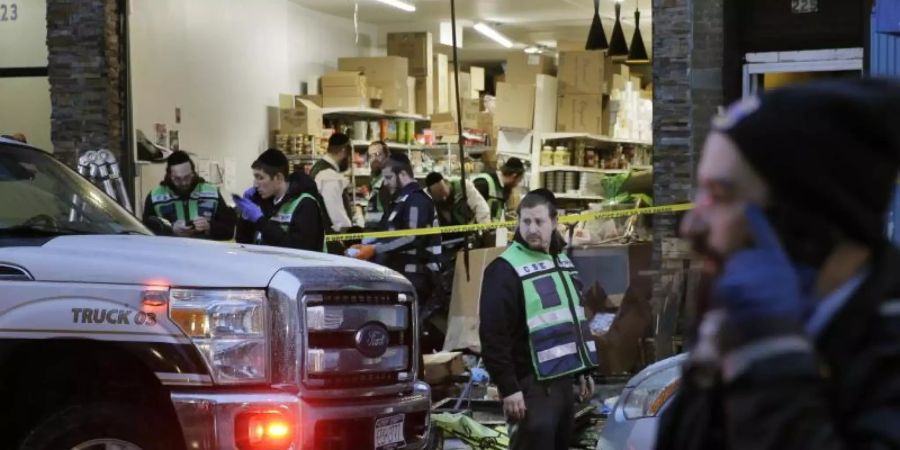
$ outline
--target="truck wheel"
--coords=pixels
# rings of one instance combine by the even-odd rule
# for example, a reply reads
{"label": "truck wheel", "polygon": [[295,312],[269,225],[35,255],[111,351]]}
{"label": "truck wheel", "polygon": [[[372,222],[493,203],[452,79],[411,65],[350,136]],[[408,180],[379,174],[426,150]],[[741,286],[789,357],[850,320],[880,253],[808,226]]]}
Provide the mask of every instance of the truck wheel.
{"label": "truck wheel", "polygon": [[167,427],[153,423],[153,418],[160,415],[115,403],[96,403],[70,407],[50,416],[31,431],[22,443],[18,450],[163,450],[182,447],[166,438]]}

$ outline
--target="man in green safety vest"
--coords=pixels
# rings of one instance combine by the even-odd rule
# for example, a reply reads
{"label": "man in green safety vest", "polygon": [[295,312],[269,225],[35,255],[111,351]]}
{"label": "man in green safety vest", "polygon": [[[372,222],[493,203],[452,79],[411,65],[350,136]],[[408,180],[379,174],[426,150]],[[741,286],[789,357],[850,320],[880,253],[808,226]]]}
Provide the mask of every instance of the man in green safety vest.
{"label": "man in green safety vest", "polygon": [[[476,223],[485,224],[491,221],[490,209],[487,203],[471,181],[465,182],[465,201],[463,197],[464,190],[461,178],[457,177],[446,178],[438,172],[431,172],[425,179],[427,189],[434,202],[438,217],[441,226],[464,225]],[[442,235],[445,254],[449,256],[462,247],[464,233],[451,233]]]}
{"label": "man in green safety vest", "polygon": [[573,263],[562,251],[564,244],[557,230],[557,209],[553,194],[545,189],[538,189],[526,195],[519,206],[518,225],[515,240],[509,248],[486,268],[482,288],[480,311],[480,335],[483,360],[503,399],[503,408],[510,426],[510,449],[545,449],[568,450],[571,436],[576,400],[572,385],[579,380],[583,401],[593,395],[593,382],[589,374],[597,365],[597,350],[584,315],[580,281]]}
{"label": "man in green safety vest", "polygon": [[473,177],[473,183],[484,199],[488,202],[491,213],[491,217],[493,221],[500,221],[504,220],[506,210],[506,206],[513,189],[519,185],[523,179],[525,170],[523,162],[517,158],[510,158],[504,163],[499,172],[484,172]]}
{"label": "man in green safety vest", "polygon": [[386,209],[390,206],[391,200],[391,196],[387,189],[382,189],[383,181],[382,170],[390,153],[390,149],[386,143],[382,141],[375,141],[370,144],[367,150],[370,169],[369,195],[365,218],[365,229],[371,231],[383,231],[386,227]]}
{"label": "man in green safety vest", "polygon": [[325,252],[325,231],[329,223],[324,208],[323,202],[314,181],[300,169],[289,175],[289,162],[284,154],[276,149],[269,149],[262,153],[252,165],[254,177],[254,186],[248,189],[241,198],[236,195],[234,199],[242,219],[238,224],[236,238],[236,242],[286,247],[304,250]]}
{"label": "man in green safety vest", "polygon": [[192,237],[219,240],[231,240],[234,235],[236,217],[234,212],[225,202],[216,186],[209,183],[197,175],[195,165],[188,154],[183,151],[176,151],[167,158],[166,174],[164,180],[149,193],[145,200],[142,218],[145,224],[151,222],[153,218],[162,219],[170,224],[174,235],[180,237]]}

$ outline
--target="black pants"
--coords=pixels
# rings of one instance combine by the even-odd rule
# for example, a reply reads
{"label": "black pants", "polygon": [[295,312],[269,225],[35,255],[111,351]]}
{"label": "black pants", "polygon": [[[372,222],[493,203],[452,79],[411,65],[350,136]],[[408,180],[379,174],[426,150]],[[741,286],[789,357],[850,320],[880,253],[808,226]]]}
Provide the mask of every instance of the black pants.
{"label": "black pants", "polygon": [[573,389],[574,377],[564,377],[560,379],[541,383],[530,378],[521,383],[527,409],[525,418],[519,422],[510,422],[510,450],[568,450],[572,438],[575,406],[575,395]]}

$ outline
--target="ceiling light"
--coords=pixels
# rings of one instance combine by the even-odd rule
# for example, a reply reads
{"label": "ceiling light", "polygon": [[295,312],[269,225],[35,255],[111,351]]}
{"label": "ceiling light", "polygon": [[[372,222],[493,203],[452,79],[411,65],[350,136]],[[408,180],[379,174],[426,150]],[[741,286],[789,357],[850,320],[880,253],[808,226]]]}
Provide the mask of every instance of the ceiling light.
{"label": "ceiling light", "polygon": [[599,0],[594,0],[594,14],[592,23],[589,32],[588,38],[585,49],[588,50],[604,50],[609,48],[609,46],[599,14]]}
{"label": "ceiling light", "polygon": [[416,7],[412,4],[405,1],[399,0],[375,0],[381,3],[392,6],[399,9],[409,12],[416,12]]}
{"label": "ceiling light", "polygon": [[474,28],[483,35],[491,39],[507,48],[513,47],[513,42],[508,38],[502,34],[498,32],[483,22],[479,22],[474,25]]}
{"label": "ceiling light", "polygon": [[529,46],[524,49],[524,53],[531,54],[536,54],[541,53],[541,49],[539,47],[533,46]]}
{"label": "ceiling light", "polygon": [[639,9],[636,9],[635,14],[635,31],[632,38],[631,44],[626,63],[635,64],[642,64],[649,63],[649,57],[646,50],[640,30],[640,14]]}
{"label": "ceiling light", "polygon": [[620,16],[621,10],[621,0],[617,0],[615,4],[615,9],[616,17],[608,51],[609,56],[615,59],[625,59],[628,55],[629,52],[628,47],[621,24]]}

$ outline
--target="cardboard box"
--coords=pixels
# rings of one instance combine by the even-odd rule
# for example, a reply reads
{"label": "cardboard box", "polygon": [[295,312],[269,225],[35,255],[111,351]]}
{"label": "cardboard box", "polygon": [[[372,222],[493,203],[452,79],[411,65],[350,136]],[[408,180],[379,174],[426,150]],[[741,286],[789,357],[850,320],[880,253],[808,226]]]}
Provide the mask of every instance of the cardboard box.
{"label": "cardboard box", "polygon": [[394,112],[399,111],[406,112],[409,106],[409,94],[405,78],[402,83],[396,83],[380,85],[377,87],[382,90],[382,98],[381,109]]}
{"label": "cardboard box", "polygon": [[512,84],[529,84],[534,85],[536,81],[536,74],[555,75],[555,63],[554,58],[546,55],[529,54],[519,51],[511,54],[507,59],[506,78],[506,82]]}
{"label": "cardboard box", "polygon": [[484,268],[506,250],[503,246],[491,248],[470,250],[469,255],[470,277],[467,281],[463,258],[457,258],[448,316],[448,327],[444,343],[444,351],[454,350],[469,349],[477,353],[481,350],[478,330],[479,320],[479,308],[481,297],[481,291],[484,275]]}
{"label": "cardboard box", "polygon": [[338,58],[338,70],[343,71],[357,72],[365,75],[367,83],[371,85],[380,87],[384,84],[400,83],[404,83],[408,75],[408,61],[406,58],[394,56],[389,56],[385,57],[360,57]]}
{"label": "cardboard box", "polygon": [[610,92],[617,90],[624,90],[626,86],[626,82],[630,79],[619,74],[613,74],[612,78],[612,82],[610,86]]}
{"label": "cardboard box", "polygon": [[494,113],[490,112],[478,112],[478,124],[477,129],[485,131],[493,135],[494,121]]}
{"label": "cardboard box", "polygon": [[433,93],[435,97],[434,106],[434,113],[443,113],[450,112],[449,81],[449,67],[447,55],[441,54],[436,54],[434,60],[435,76],[433,77],[434,87]]}
{"label": "cardboard box", "polygon": [[599,135],[605,135],[608,119],[605,120],[604,107],[605,96],[601,94],[564,94],[559,97],[557,132],[580,132]]}
{"label": "cardboard box", "polygon": [[323,98],[336,97],[349,97],[370,98],[368,89],[364,86],[338,86],[334,87],[323,87]]}
{"label": "cardboard box", "polygon": [[320,107],[322,107],[323,103],[323,96],[318,94],[316,95],[304,95],[296,96],[296,99],[306,100],[311,102],[315,104]]}
{"label": "cardboard box", "polygon": [[627,65],[618,62],[614,62],[613,59],[608,56],[604,58],[604,93],[610,94],[613,88],[613,77],[617,74],[621,76],[623,72],[630,76],[630,70]]}
{"label": "cardboard box", "polygon": [[606,56],[604,51],[576,51],[560,52],[558,77],[560,94],[601,94],[605,92]]}
{"label": "cardboard box", "polygon": [[531,129],[533,125],[535,100],[535,84],[528,84],[497,83],[497,91],[496,108],[494,122],[496,127],[503,127]]}
{"label": "cardboard box", "polygon": [[470,65],[469,70],[471,81],[472,98],[478,98],[480,92],[485,90],[485,70],[483,67],[471,66]]}
{"label": "cardboard box", "polygon": [[320,80],[320,85],[323,90],[330,87],[356,87],[360,86],[364,88],[366,87],[366,77],[357,72],[345,71],[332,71],[322,76]]}
{"label": "cardboard box", "polygon": [[449,113],[436,113],[431,118],[431,129],[436,137],[451,136],[459,136],[456,119],[455,116]]}
{"label": "cardboard box", "polygon": [[439,353],[423,355],[424,365],[424,378],[427,383],[434,385],[449,383],[453,376],[457,376],[463,374],[466,369],[462,356],[462,352],[441,352]]}
{"label": "cardboard box", "polygon": [[630,80],[632,84],[634,90],[639,91],[641,90],[641,78],[638,76],[630,76]]}
{"label": "cardboard box", "polygon": [[433,64],[433,55],[432,34],[429,32],[410,32],[406,33],[387,33],[387,54],[391,56],[398,56],[408,58],[408,75],[416,77],[426,77],[434,75]]}
{"label": "cardboard box", "polygon": [[366,96],[337,96],[325,94],[323,97],[323,107],[328,108],[368,108],[370,105],[370,99]]}
{"label": "cardboard box", "polygon": [[295,99],[296,108],[278,108],[278,119],[273,128],[278,130],[283,134],[304,134],[317,136],[322,134],[322,111],[320,107],[307,100]]}
{"label": "cardboard box", "polygon": [[463,111],[462,118],[462,125],[464,129],[474,129],[478,128],[480,108],[480,101],[477,99],[461,99],[461,103]]}
{"label": "cardboard box", "polygon": [[416,79],[413,77],[407,77],[406,83],[407,93],[407,99],[405,111],[411,114],[417,114],[416,107]]}
{"label": "cardboard box", "polygon": [[434,93],[434,86],[433,77],[420,77],[416,79],[416,90],[415,94],[416,100],[416,110],[418,114],[429,116],[435,113],[434,102],[435,98]]}

